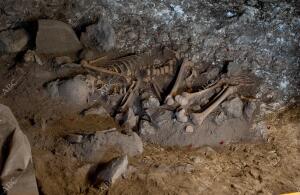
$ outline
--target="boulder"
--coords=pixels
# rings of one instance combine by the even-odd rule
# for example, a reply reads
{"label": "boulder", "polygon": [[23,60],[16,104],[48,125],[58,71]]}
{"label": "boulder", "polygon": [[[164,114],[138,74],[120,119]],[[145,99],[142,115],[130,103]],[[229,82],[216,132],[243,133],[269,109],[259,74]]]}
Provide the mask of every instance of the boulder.
{"label": "boulder", "polygon": [[59,21],[53,20],[44,20],[44,19],[38,21],[38,30],[36,40],[36,48],[38,53],[49,54],[70,54],[75,53],[82,49],[82,46],[73,30],[69,25]]}
{"label": "boulder", "polygon": [[23,29],[19,29],[15,30],[11,30],[3,31],[0,33],[0,56],[1,54],[12,53],[17,53],[24,50],[26,47],[28,43],[29,39],[29,34]]}
{"label": "boulder", "polygon": [[115,44],[115,33],[113,28],[107,21],[103,20],[99,20],[97,24],[94,24],[87,27],[85,32],[82,33],[80,39],[84,46],[88,48],[95,48],[100,52],[104,51],[108,51],[114,48]]}

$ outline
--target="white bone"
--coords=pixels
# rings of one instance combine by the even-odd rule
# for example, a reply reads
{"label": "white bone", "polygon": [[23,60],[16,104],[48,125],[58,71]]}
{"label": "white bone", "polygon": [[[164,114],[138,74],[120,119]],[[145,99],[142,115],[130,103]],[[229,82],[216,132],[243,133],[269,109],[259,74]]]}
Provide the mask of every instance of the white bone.
{"label": "white bone", "polygon": [[181,109],[178,113],[177,111],[175,115],[177,120],[178,121],[184,123],[186,123],[188,120],[188,116],[187,118],[185,109]]}
{"label": "white bone", "polygon": [[235,86],[231,86],[227,88],[225,88],[225,92],[221,91],[223,92],[221,96],[212,104],[205,110],[203,112],[199,113],[193,113],[191,114],[191,118],[194,123],[198,125],[201,125],[205,119],[206,119],[208,115],[214,111],[219,105],[220,104],[230,95],[236,92],[237,91],[237,87]]}

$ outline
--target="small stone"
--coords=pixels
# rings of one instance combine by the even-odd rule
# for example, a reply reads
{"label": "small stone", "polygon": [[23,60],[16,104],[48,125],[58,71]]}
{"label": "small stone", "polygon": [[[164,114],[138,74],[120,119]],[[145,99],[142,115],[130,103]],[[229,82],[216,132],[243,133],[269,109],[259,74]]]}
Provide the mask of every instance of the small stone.
{"label": "small stone", "polygon": [[233,116],[237,118],[241,117],[243,112],[243,104],[242,100],[239,97],[235,97],[235,98],[229,101],[223,103],[222,106],[228,114]]}
{"label": "small stone", "polygon": [[231,76],[235,76],[241,73],[242,70],[240,64],[234,62],[230,62],[228,65],[227,75],[230,77]]}
{"label": "small stone", "polygon": [[215,118],[215,120],[216,124],[221,125],[222,125],[225,120],[227,120],[227,117],[224,112],[222,112],[218,114]]}
{"label": "small stone", "polygon": [[17,53],[26,49],[27,44],[29,40],[29,36],[27,32],[23,29],[18,29],[16,30],[9,30],[0,32],[0,56],[1,54],[12,53]]}
{"label": "small stone", "polygon": [[143,120],[142,122],[141,120],[140,131],[141,135],[154,135],[156,132],[155,128],[152,126],[151,125],[148,121]]}
{"label": "small stone", "polygon": [[59,21],[53,20],[47,20],[43,19],[38,21],[38,30],[36,38],[36,45],[37,51],[38,53],[49,54],[69,54],[78,52],[82,47],[75,33],[71,27],[69,25]]}
{"label": "small stone", "polygon": [[108,183],[109,185],[113,185],[118,178],[126,172],[128,164],[128,159],[127,155],[121,157],[113,159],[106,167],[97,174],[96,181],[95,180],[96,186],[98,183],[98,185],[102,183]]}
{"label": "small stone", "polygon": [[185,109],[182,109],[178,112],[176,112],[176,118],[178,122],[186,123],[188,121],[188,117],[186,115]]}
{"label": "small stone", "polygon": [[194,131],[194,130],[193,126],[190,125],[186,126],[185,131],[185,132],[189,133],[193,133]]}
{"label": "small stone", "polygon": [[69,143],[73,144],[77,143],[81,143],[82,141],[83,136],[78,134],[70,134],[66,136],[66,139]]}
{"label": "small stone", "polygon": [[191,159],[194,164],[198,164],[202,162],[202,159],[198,156],[195,156],[191,157]]}
{"label": "small stone", "polygon": [[129,128],[132,128],[136,126],[138,121],[138,116],[135,116],[135,113],[134,113],[132,108],[129,108],[125,115],[124,116],[123,122],[124,121],[123,125],[124,125]]}
{"label": "small stone", "polygon": [[150,97],[142,102],[142,107],[145,109],[159,107],[160,105],[160,103],[158,99],[154,97],[150,96]]}
{"label": "small stone", "polygon": [[109,21],[104,20],[100,19],[97,24],[94,24],[87,27],[85,32],[82,33],[80,39],[83,44],[88,48],[95,48],[100,52],[104,51],[108,51],[114,48],[115,44],[115,32],[112,26],[107,22]]}
{"label": "small stone", "polygon": [[253,113],[254,113],[256,109],[256,105],[255,102],[248,102],[245,107],[244,110],[244,112],[246,116],[249,121],[252,119],[253,115]]}

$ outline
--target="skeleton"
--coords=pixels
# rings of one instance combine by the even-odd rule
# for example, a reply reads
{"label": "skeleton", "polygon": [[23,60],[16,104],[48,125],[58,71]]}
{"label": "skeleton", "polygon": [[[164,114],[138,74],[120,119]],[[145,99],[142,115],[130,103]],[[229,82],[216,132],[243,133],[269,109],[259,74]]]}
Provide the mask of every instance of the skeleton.
{"label": "skeleton", "polygon": [[[93,70],[98,72],[105,73],[118,76],[122,78],[126,79],[126,81],[132,83],[122,99],[120,105],[120,111],[124,111],[129,107],[132,102],[135,95],[143,82],[148,82],[150,83],[159,99],[161,99],[162,90],[154,79],[156,77],[174,73],[175,69],[174,67],[177,65],[176,53],[174,52],[175,58],[169,60],[160,67],[155,67],[152,65],[145,64],[144,60],[145,56],[139,55],[131,55],[112,60],[110,60],[106,57],[99,58],[95,60],[89,61],[82,60],[81,65],[85,68]],[[102,64],[102,66],[95,66],[96,62]]]}

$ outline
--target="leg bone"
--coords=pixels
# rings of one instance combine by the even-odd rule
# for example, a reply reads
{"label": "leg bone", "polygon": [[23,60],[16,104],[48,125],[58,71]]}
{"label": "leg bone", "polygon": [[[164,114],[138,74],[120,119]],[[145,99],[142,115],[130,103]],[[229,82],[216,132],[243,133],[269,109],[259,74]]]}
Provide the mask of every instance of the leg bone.
{"label": "leg bone", "polygon": [[237,91],[237,87],[235,86],[229,86],[225,91],[214,103],[210,105],[207,109],[200,113],[192,113],[191,116],[192,121],[196,124],[201,125],[203,122],[207,117],[207,116],[215,110],[228,96],[236,92]]}

